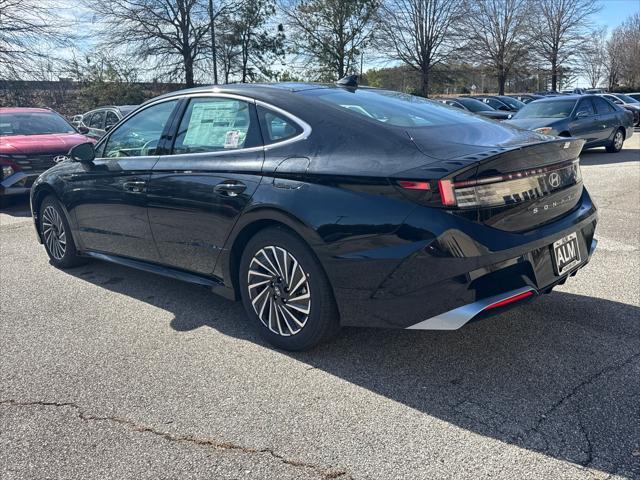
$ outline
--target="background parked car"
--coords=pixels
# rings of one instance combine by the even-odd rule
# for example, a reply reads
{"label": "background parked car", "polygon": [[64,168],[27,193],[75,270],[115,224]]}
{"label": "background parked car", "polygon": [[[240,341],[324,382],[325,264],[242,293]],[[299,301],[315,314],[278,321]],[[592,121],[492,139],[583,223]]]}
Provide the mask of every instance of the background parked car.
{"label": "background parked car", "polygon": [[75,115],[71,118],[70,122],[75,128],[79,127],[82,121],[82,119],[83,115],[79,114],[80,115]]}
{"label": "background parked car", "polygon": [[466,97],[461,97],[453,99],[439,99],[439,101],[448,105],[496,120],[504,120],[510,117],[511,114],[507,112],[495,110],[494,108],[483,102],[474,98]]}
{"label": "background parked car", "polygon": [[88,136],[95,139],[99,139],[111,128],[130,113],[138,107],[138,105],[125,105],[121,106],[114,106],[102,107],[88,112],[83,115],[80,125],[88,128]]}
{"label": "background parked car", "polygon": [[41,108],[0,108],[0,198],[4,196],[25,193],[29,190],[32,184],[40,174],[66,157],[69,151],[73,146],[90,141],[87,137],[81,134],[63,117],[52,110]]}
{"label": "background parked car", "polygon": [[527,105],[506,122],[517,127],[533,130],[544,134],[571,137],[578,137],[586,140],[585,148],[605,146],[608,152],[615,153],[622,148],[624,140],[633,135],[633,121],[631,113],[599,96],[593,95],[583,95],[581,96],[572,96],[552,97],[538,100]]}
{"label": "background parked car", "polygon": [[630,93],[626,95],[640,102],[640,92],[633,92],[635,93]]}
{"label": "background parked car", "polygon": [[529,103],[533,101],[544,97],[543,95],[531,94],[518,94],[514,95],[510,95],[508,96],[516,99],[525,104]]}
{"label": "background parked car", "polygon": [[607,94],[600,94],[601,96],[631,112],[634,117],[634,124],[640,127],[640,102],[629,96],[623,94],[617,93],[609,93]]}
{"label": "background parked car", "polygon": [[474,96],[473,98],[477,99],[482,102],[487,104],[496,110],[511,112],[516,112],[525,105],[524,103],[511,97],[505,96]]}

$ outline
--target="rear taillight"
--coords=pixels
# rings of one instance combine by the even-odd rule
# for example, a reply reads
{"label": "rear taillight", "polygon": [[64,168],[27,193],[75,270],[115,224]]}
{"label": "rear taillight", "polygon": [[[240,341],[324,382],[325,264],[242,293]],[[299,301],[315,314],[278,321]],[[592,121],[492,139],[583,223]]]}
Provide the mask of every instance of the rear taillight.
{"label": "rear taillight", "polygon": [[414,180],[401,180],[396,183],[404,189],[415,190],[432,191],[435,195],[429,198],[445,207],[470,208],[496,207],[528,201],[542,197],[552,192],[581,182],[579,159],[554,165],[504,174],[461,181],[446,179],[431,182]]}

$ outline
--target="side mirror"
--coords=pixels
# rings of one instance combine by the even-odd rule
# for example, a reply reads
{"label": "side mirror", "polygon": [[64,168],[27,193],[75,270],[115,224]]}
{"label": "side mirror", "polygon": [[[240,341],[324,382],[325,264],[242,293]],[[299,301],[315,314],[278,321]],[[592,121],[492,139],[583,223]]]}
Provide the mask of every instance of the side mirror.
{"label": "side mirror", "polygon": [[79,144],[71,148],[69,152],[69,155],[72,160],[78,162],[92,162],[95,158],[95,152],[93,143],[89,142]]}
{"label": "side mirror", "polygon": [[84,126],[81,125],[77,127],[77,129],[79,133],[84,135],[89,133],[89,128],[88,128],[85,126]]}

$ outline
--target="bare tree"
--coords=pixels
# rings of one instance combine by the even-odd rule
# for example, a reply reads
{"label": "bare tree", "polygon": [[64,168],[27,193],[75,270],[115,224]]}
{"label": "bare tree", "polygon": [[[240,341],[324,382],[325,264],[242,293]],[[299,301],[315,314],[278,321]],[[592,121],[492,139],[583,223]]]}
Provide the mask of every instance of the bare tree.
{"label": "bare tree", "polygon": [[153,70],[171,79],[182,77],[187,86],[193,86],[195,65],[207,49],[206,41],[209,33],[209,23],[205,5],[201,5],[201,0],[110,0],[100,1],[86,0],[88,5],[98,13],[104,23],[104,45],[117,50],[124,46],[129,47],[128,52],[143,62],[151,62]]}
{"label": "bare tree", "polygon": [[606,61],[606,35],[607,31],[606,26],[593,31],[586,39],[577,55],[580,63],[580,70],[584,76],[588,81],[591,88],[596,88],[605,75]]}
{"label": "bare tree", "polygon": [[55,1],[45,4],[37,0],[0,0],[0,71],[2,76],[19,78],[23,76],[38,77],[39,65],[44,60],[46,64],[51,65],[57,60],[52,53],[57,48],[68,46],[73,37],[69,29],[70,21],[61,17],[54,7],[58,6]]}
{"label": "bare tree", "polygon": [[555,92],[558,83],[559,67],[564,66],[575,54],[579,50],[579,46],[584,40],[587,34],[591,15],[599,11],[600,7],[595,0],[536,0],[535,10],[536,14],[531,17],[536,49],[540,56],[550,64],[551,70],[551,87]]}
{"label": "bare tree", "polygon": [[461,37],[467,37],[466,51],[495,73],[498,81],[499,93],[504,95],[506,79],[515,65],[522,60],[528,51],[530,35],[528,22],[530,17],[531,0],[466,0],[466,8],[467,12],[462,23]]}
{"label": "bare tree", "polygon": [[424,97],[429,95],[429,79],[432,68],[447,58],[452,49],[452,28],[460,19],[464,11],[462,0],[387,0],[382,5],[380,12],[379,44],[393,58],[401,61],[418,72],[421,77],[421,92]]}
{"label": "bare tree", "polygon": [[319,77],[336,79],[356,70],[359,57],[374,33],[374,22],[380,0],[303,0],[299,2],[288,0],[281,0],[281,10],[287,21],[287,25],[291,32],[290,43],[290,51],[295,56],[318,69]]}
{"label": "bare tree", "polygon": [[631,16],[622,24],[613,31],[606,45],[607,57],[607,63],[606,67],[608,79],[608,84],[609,90],[613,90],[621,85],[632,87],[640,87],[640,38],[640,13],[636,13]]}

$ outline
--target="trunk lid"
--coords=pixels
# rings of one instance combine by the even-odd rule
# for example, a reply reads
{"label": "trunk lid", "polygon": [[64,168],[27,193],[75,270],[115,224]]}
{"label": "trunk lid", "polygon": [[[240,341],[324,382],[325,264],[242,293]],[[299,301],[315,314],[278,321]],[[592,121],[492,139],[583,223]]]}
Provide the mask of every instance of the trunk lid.
{"label": "trunk lid", "polygon": [[514,232],[527,231],[549,222],[572,210],[577,205],[582,193],[582,183],[578,160],[584,141],[577,139],[554,139],[544,136],[546,142],[532,141],[532,137],[524,136],[525,142],[508,141],[491,148],[482,149],[474,144],[474,150],[461,156],[448,158],[393,175],[392,180],[416,202],[449,209],[455,213],[498,229]]}

